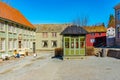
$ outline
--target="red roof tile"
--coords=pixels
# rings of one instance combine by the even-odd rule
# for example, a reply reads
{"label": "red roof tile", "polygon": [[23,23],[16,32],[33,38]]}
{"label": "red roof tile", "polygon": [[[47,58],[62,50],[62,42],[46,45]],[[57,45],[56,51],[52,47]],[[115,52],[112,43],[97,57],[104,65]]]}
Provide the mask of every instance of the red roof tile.
{"label": "red roof tile", "polygon": [[35,27],[22,15],[19,11],[14,8],[13,8],[10,6],[2,2],[0,2],[0,17],[6,19],[10,20],[23,25],[26,26],[28,26],[30,28],[35,29]]}

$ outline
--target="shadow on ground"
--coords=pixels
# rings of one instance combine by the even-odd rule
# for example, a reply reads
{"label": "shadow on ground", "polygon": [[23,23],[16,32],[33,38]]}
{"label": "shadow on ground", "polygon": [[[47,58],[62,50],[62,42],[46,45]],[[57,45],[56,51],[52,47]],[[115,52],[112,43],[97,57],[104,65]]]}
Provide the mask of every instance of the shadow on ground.
{"label": "shadow on ground", "polygon": [[54,59],[58,59],[63,60],[63,57],[61,56],[54,56],[50,58]]}

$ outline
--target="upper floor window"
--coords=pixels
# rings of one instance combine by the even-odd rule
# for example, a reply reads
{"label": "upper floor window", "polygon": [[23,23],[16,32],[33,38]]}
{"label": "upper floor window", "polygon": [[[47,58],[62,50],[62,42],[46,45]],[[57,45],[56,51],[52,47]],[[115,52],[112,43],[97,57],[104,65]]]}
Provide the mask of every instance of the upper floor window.
{"label": "upper floor window", "polygon": [[9,25],[8,28],[9,32],[13,33],[11,32],[13,32],[12,29],[13,31],[13,26],[11,25]]}
{"label": "upper floor window", "polygon": [[52,37],[57,37],[57,33],[56,32],[52,32]]}
{"label": "upper floor window", "polygon": [[47,32],[43,32],[42,34],[43,38],[47,38],[48,37],[48,33]]}
{"label": "upper floor window", "polygon": [[22,34],[22,29],[20,28],[18,28],[18,34]]}
{"label": "upper floor window", "polygon": [[31,37],[33,34],[33,32],[31,30],[30,33]]}
{"label": "upper floor window", "polygon": [[3,23],[0,23],[0,31],[5,31],[5,27]]}
{"label": "upper floor window", "polygon": [[13,32],[16,33],[17,33],[17,28],[15,27],[13,27]]}
{"label": "upper floor window", "polygon": [[117,38],[120,38],[120,27],[117,27]]}

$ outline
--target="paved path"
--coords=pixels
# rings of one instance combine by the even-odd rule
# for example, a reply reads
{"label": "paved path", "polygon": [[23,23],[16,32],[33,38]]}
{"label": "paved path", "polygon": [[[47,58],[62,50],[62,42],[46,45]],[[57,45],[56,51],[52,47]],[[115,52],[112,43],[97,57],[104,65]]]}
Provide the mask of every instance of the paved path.
{"label": "paved path", "polygon": [[37,58],[33,58],[33,56],[29,56],[21,59],[4,62],[5,63],[0,64],[0,80],[120,80],[120,61],[119,59],[109,58],[108,57],[104,58],[92,57],[88,57],[84,59],[72,60],[66,60],[52,59],[50,58],[54,55],[51,53],[45,52],[47,53],[42,53],[38,54]]}

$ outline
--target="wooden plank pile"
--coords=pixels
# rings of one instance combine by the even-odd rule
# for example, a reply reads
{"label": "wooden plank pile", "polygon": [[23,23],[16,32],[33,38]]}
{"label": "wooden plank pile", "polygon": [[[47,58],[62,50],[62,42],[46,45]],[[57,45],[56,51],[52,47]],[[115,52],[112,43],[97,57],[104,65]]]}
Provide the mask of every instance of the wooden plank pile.
{"label": "wooden plank pile", "polygon": [[110,57],[112,57],[120,59],[120,50],[108,50],[107,56]]}

